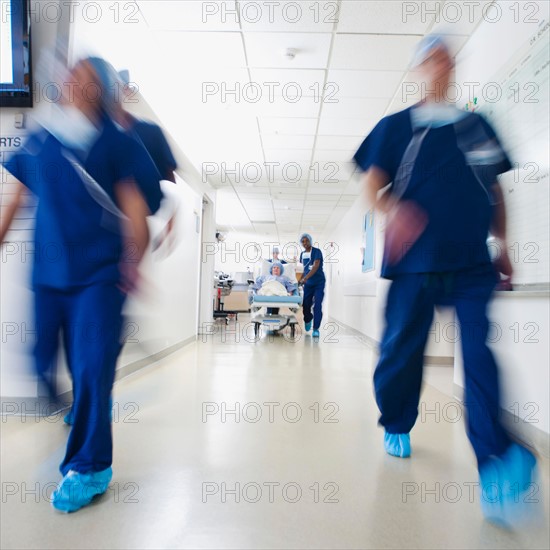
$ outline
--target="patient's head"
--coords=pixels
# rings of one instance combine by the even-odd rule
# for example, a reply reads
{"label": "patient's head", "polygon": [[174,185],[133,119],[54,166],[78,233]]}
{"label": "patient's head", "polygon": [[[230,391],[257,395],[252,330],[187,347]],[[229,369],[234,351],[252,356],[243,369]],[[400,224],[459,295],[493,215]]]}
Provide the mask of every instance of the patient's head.
{"label": "patient's head", "polygon": [[273,262],[272,267],[271,265],[270,273],[275,276],[279,276],[283,274],[284,269],[281,263],[279,262]]}

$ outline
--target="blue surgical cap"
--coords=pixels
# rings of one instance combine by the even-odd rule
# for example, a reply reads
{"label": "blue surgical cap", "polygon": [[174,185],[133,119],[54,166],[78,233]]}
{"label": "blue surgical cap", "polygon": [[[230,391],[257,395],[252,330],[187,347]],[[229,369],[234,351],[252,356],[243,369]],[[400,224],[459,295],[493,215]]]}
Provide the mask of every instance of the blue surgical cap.
{"label": "blue surgical cap", "polygon": [[312,247],[313,245],[313,240],[310,234],[306,233],[305,233],[301,235],[299,241],[301,245],[301,243],[303,238],[306,237],[309,241]]}
{"label": "blue surgical cap", "polygon": [[275,262],[273,262],[270,268],[270,274],[272,274],[273,268],[277,266],[278,267],[280,268],[280,274],[281,276],[284,272],[284,269],[283,264],[277,261]]}
{"label": "blue surgical cap", "polygon": [[429,34],[424,37],[417,46],[412,60],[411,67],[413,69],[417,67],[425,61],[433,50],[439,47],[443,48],[450,56],[448,45],[442,35],[434,34]]}
{"label": "blue surgical cap", "polygon": [[119,88],[118,90],[116,85],[122,85],[121,78],[112,65],[102,58],[96,57],[90,57],[83,60],[91,65],[98,77],[101,91],[101,104],[104,110],[109,116],[113,115],[117,108],[117,102],[121,101]]}

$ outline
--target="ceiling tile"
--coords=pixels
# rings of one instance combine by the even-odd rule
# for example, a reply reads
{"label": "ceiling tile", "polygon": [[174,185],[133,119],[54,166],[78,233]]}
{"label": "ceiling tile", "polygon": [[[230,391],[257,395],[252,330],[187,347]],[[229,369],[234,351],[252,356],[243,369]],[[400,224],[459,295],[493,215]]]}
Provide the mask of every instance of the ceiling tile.
{"label": "ceiling tile", "polygon": [[360,136],[365,137],[380,119],[380,117],[373,117],[369,119],[352,118],[346,119],[331,118],[322,116],[320,121],[319,130],[319,135],[332,136]]}
{"label": "ceiling tile", "polygon": [[[235,32],[207,32],[203,33],[170,31],[154,31],[154,35],[161,49],[172,57],[177,55],[177,70],[184,73],[190,67],[202,68],[207,67],[247,67],[241,33]],[[181,55],[180,52],[192,52],[192,55]]]}
{"label": "ceiling tile", "polygon": [[[165,0],[138,0],[139,8],[150,28],[156,30],[205,31],[240,31],[239,20],[235,7],[235,0],[218,0],[214,2],[205,2],[201,0],[187,0],[183,1]],[[120,17],[129,21],[130,11],[127,7],[121,9]]]}
{"label": "ceiling tile", "polygon": [[[271,163],[276,162],[281,163],[281,170],[288,170],[297,175],[298,173],[298,168],[293,169],[293,166],[289,166],[290,163],[302,163],[310,161],[314,149],[310,148],[308,149],[265,149],[265,156],[266,162]],[[295,177],[294,174],[290,177]]]}
{"label": "ceiling tile", "polygon": [[419,36],[399,35],[362,35],[340,34],[336,36],[331,61],[331,69],[338,69],[374,70],[387,71],[405,71],[409,65],[414,49],[419,40]]}
{"label": "ceiling tile", "polygon": [[317,124],[317,118],[277,118],[259,117],[260,131],[264,134],[302,135],[315,135]]}
{"label": "ceiling tile", "polygon": [[359,118],[381,118],[390,103],[390,97],[382,99],[362,98],[342,98],[336,103],[332,103],[323,105],[322,116],[324,118],[352,119]]}
{"label": "ceiling tile", "polygon": [[356,150],[324,150],[316,149],[315,154],[314,152],[313,162],[342,162],[351,161]]}
{"label": "ceiling tile", "polygon": [[313,1],[307,0],[294,1],[280,0],[276,2],[265,2],[241,0],[239,4],[240,18],[243,30],[248,32],[252,31],[275,32],[332,32],[334,25],[338,20],[338,10],[336,1],[318,0]]}
{"label": "ceiling tile", "polygon": [[[312,150],[314,145],[315,136],[300,136],[267,134],[262,136],[262,142],[265,149],[287,149],[285,148],[305,149]],[[304,160],[309,160],[310,156]]]}
{"label": "ceiling tile", "polygon": [[466,35],[470,35],[475,29],[486,13],[487,20],[491,20],[494,16],[490,11],[485,12],[493,0],[481,0],[474,2],[467,0],[452,0],[444,3],[433,27],[430,32],[445,34]]}
{"label": "ceiling tile", "polygon": [[268,97],[281,96],[286,98],[290,101],[295,101],[300,97],[307,96],[320,98],[321,96],[326,75],[324,70],[292,69],[265,69],[253,68],[251,71],[251,81],[257,85]]}
{"label": "ceiling tile", "polygon": [[433,1],[414,2],[399,0],[368,1],[342,0],[337,32],[362,33],[383,34],[415,34],[422,35],[427,32],[435,17],[434,11],[441,5],[443,1]]}
{"label": "ceiling tile", "polygon": [[[245,33],[244,38],[250,68],[286,68],[325,69],[327,64],[332,34],[278,33]],[[289,47],[297,50],[296,57],[291,60],[287,59],[284,54]]]}
{"label": "ceiling tile", "polygon": [[320,150],[333,150],[356,151],[362,143],[363,139],[364,138],[356,136],[352,137],[344,136],[318,136],[316,142],[316,148]]}
{"label": "ceiling tile", "polygon": [[387,71],[383,70],[379,71],[343,70],[330,70],[327,78],[327,82],[335,86],[334,98],[338,99],[344,97],[353,97],[384,98],[393,96],[404,75],[404,71]]}

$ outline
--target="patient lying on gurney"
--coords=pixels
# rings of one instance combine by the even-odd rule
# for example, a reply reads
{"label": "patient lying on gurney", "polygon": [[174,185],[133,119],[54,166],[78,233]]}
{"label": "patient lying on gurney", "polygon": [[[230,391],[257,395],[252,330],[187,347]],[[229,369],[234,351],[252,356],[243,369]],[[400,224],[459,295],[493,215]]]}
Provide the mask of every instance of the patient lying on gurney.
{"label": "patient lying on gurney", "polygon": [[[284,269],[283,265],[279,262],[273,262],[270,268],[270,274],[258,277],[252,289],[259,295],[266,296],[286,296],[294,294],[297,292],[297,284],[292,282],[289,278],[283,275]],[[280,308],[268,308],[268,314],[277,314]]]}

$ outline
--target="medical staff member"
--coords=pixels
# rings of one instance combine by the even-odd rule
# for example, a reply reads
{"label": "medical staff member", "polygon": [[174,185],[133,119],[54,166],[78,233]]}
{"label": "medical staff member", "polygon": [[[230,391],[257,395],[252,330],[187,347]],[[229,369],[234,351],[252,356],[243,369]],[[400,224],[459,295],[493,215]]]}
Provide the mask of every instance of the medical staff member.
{"label": "medical staff member", "polygon": [[313,323],[313,331],[312,336],[319,339],[322,316],[322,304],[324,297],[324,293],[326,280],[323,270],[323,256],[321,250],[312,246],[313,241],[311,235],[305,233],[300,236],[300,242],[305,250],[300,253],[300,262],[304,267],[304,274],[300,282],[304,287],[303,313],[306,333],[310,331]]}
{"label": "medical staff member", "polygon": [[274,247],[273,250],[272,254],[272,258],[267,260],[268,262],[273,263],[278,262],[282,264],[287,264],[287,263],[284,259],[280,259],[279,257],[280,251],[278,247]]}
{"label": "medical staff member", "polygon": [[[511,440],[500,421],[500,402],[497,364],[486,342],[489,325],[486,310],[498,278],[497,270],[508,276],[513,272],[507,253],[505,204],[496,176],[511,169],[511,164],[491,127],[480,115],[459,110],[444,100],[451,78],[454,62],[443,39],[438,36],[426,36],[419,45],[413,64],[423,75],[430,93],[419,104],[383,118],[367,137],[355,155],[356,162],[365,173],[364,179],[368,201],[387,216],[384,256],[381,275],[392,281],[387,299],[385,315],[386,324],[380,347],[380,356],[374,375],[376,400],[381,413],[380,424],[385,428],[384,445],[388,454],[407,458],[411,452],[409,433],[416,422],[421,388],[424,351],[436,304],[453,305],[460,323],[464,369],[468,435],[477,459],[482,485],[497,483],[499,500],[493,507],[487,498],[481,501],[487,518],[502,519],[502,512],[514,504],[508,489],[514,485],[521,492],[528,488],[536,463],[534,456],[525,448]],[[491,263],[486,243],[489,231],[500,240],[501,258],[496,270]],[[380,192],[390,184],[386,193]]]}
{"label": "medical staff member", "polygon": [[[122,71],[116,74],[122,87],[124,100],[116,102],[115,119],[121,126],[135,138],[142,143],[154,162],[164,182],[176,183],[175,171],[177,167],[177,162],[161,127],[154,123],[136,117],[129,112],[125,108],[133,94],[127,71]],[[167,219],[165,227],[153,241],[153,249],[158,248],[173,231],[177,212],[177,205],[169,202],[169,189],[165,186],[166,194],[162,192],[161,185],[156,188],[148,192],[144,190],[146,199],[151,213],[155,214],[161,208],[159,215],[166,214]],[[111,66],[108,72],[115,71]]]}
{"label": "medical staff member", "polygon": [[[54,109],[53,116],[28,138],[24,150],[8,159],[4,166],[19,181],[16,204],[10,206],[7,218],[0,229],[0,242],[4,239],[22,195],[21,186],[25,185],[38,197],[33,274],[37,336],[34,357],[38,375],[46,379],[56,356],[59,331],[69,334],[64,339],[74,382],[74,425],[69,435],[65,457],[60,467],[63,479],[52,495],[52,505],[60,511],[73,512],[90,503],[93,497],[106,491],[112,476],[112,441],[109,400],[113,384],[123,322],[122,309],[127,294],[139,285],[138,267],[148,245],[147,216],[149,212],[137,181],[147,185],[159,180],[160,175],[142,145],[117,129],[108,115],[109,90],[105,89],[91,62],[85,60],[76,64],[70,75],[73,97]],[[57,252],[56,256],[49,252],[53,247]]]}
{"label": "medical staff member", "polygon": [[[91,57],[86,60],[94,70],[102,89],[106,91],[103,105],[109,117],[134,139],[142,144],[154,163],[162,179],[175,183],[175,171],[177,164],[172,152],[161,128],[156,124],[139,119],[127,112],[124,107],[130,90],[128,80],[123,78],[122,74],[117,73],[113,66],[104,59],[97,57]],[[150,178],[138,178],[137,182],[140,191],[146,202],[150,216],[155,214],[161,209],[161,204],[165,199],[160,180],[156,181]],[[175,221],[175,213],[172,212],[171,216],[157,238],[153,240],[153,249],[158,248],[167,236],[173,230]],[[72,407],[64,418],[65,424],[72,425],[74,421]],[[122,87],[122,94],[118,93]],[[70,371],[70,362],[68,366]]]}

